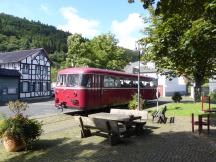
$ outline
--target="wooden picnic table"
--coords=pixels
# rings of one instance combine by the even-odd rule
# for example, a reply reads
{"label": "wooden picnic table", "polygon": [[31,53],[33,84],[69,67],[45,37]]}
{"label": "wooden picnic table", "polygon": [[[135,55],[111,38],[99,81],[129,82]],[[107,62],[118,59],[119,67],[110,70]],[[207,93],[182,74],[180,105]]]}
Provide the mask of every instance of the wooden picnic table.
{"label": "wooden picnic table", "polygon": [[124,125],[126,129],[125,134],[124,132],[125,136],[129,137],[132,133],[132,124],[133,126],[132,122],[135,120],[141,119],[141,116],[128,115],[122,114],[105,113],[96,113],[94,114],[88,115],[88,117],[102,119],[113,121],[117,121],[115,122],[120,123]]}

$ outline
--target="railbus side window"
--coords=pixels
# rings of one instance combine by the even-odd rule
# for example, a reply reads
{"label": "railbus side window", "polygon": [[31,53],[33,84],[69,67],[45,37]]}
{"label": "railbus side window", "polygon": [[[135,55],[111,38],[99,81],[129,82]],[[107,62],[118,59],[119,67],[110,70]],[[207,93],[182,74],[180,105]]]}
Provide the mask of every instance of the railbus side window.
{"label": "railbus side window", "polygon": [[115,81],[114,77],[108,76],[104,76],[104,87],[115,87]]}
{"label": "railbus side window", "polygon": [[85,74],[81,75],[81,84],[80,82],[81,86],[90,88],[91,86],[92,88],[92,75],[90,74]]}
{"label": "railbus side window", "polygon": [[122,88],[126,87],[126,84],[123,78],[120,78],[120,83]]}
{"label": "railbus side window", "polygon": [[100,75],[97,75],[97,86],[98,88],[101,87],[101,80]]}
{"label": "railbus side window", "polygon": [[109,80],[109,87],[115,87],[115,82],[114,77],[110,77]]}
{"label": "railbus side window", "polygon": [[95,88],[97,84],[97,80],[96,75],[93,75],[92,78],[92,87]]}
{"label": "railbus side window", "polygon": [[104,87],[109,87],[109,76],[104,76]]}
{"label": "railbus side window", "polygon": [[124,80],[126,87],[131,87],[131,80],[130,79],[126,79]]}
{"label": "railbus side window", "polygon": [[115,86],[116,87],[121,87],[121,83],[120,78],[117,78],[116,76],[115,80],[115,84],[114,82]]}

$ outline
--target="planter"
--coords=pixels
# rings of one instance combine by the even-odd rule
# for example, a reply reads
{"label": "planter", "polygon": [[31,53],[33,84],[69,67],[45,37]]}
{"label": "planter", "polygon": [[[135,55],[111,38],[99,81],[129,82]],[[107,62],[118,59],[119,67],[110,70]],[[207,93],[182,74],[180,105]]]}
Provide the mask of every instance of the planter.
{"label": "planter", "polygon": [[6,151],[9,152],[15,152],[23,150],[26,148],[25,142],[22,140],[16,140],[15,138],[6,136],[7,137],[3,137],[3,144],[5,148]]}

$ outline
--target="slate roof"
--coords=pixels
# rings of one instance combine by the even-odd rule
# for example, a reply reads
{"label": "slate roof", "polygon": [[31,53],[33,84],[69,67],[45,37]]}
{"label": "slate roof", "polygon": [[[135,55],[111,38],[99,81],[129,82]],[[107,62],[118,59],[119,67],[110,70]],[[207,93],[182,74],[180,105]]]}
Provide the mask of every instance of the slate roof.
{"label": "slate roof", "polygon": [[12,76],[19,77],[20,75],[21,74],[17,71],[19,70],[6,69],[0,68],[0,76]]}
{"label": "slate roof", "polygon": [[[0,53],[0,64],[7,63],[11,63],[18,62],[24,59],[29,56],[34,55],[32,54],[37,54],[43,51],[44,51],[44,52],[47,56],[47,52],[42,48],[38,48],[36,49],[26,50],[22,50],[18,51],[8,52]],[[48,56],[47,58],[49,59]]]}

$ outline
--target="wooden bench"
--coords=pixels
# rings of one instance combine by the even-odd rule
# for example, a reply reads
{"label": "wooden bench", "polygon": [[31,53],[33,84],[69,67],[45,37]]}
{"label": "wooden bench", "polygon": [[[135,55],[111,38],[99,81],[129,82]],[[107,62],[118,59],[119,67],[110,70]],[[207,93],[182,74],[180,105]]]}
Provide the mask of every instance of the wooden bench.
{"label": "wooden bench", "polygon": [[130,115],[135,116],[139,116],[142,118],[140,119],[134,120],[132,121],[132,125],[136,125],[135,126],[136,131],[140,131],[142,130],[144,125],[146,124],[148,117],[148,112],[144,110],[141,111],[137,110],[120,109],[119,109],[112,109],[111,108],[110,113],[115,114],[122,114],[130,116]]}
{"label": "wooden bench", "polygon": [[96,133],[102,132],[107,134],[111,145],[115,145],[119,143],[120,141],[120,131],[118,125],[119,124],[115,121],[112,121],[103,119],[95,118],[80,116],[75,116],[75,120],[79,122],[81,130],[81,138],[85,138],[91,136],[92,136],[92,134],[91,129],[95,129],[100,130]]}
{"label": "wooden bench", "polygon": [[[167,119],[167,116],[166,118],[165,114],[167,110],[167,108],[165,105],[163,108],[158,111],[153,112],[152,114],[152,118],[153,122],[156,121],[159,123],[166,123]],[[170,119],[173,121],[171,122],[174,122],[174,118]]]}

